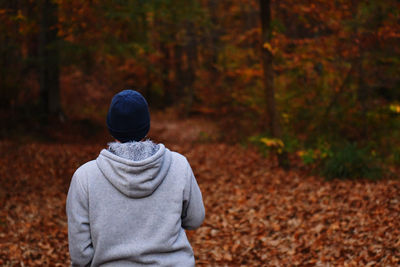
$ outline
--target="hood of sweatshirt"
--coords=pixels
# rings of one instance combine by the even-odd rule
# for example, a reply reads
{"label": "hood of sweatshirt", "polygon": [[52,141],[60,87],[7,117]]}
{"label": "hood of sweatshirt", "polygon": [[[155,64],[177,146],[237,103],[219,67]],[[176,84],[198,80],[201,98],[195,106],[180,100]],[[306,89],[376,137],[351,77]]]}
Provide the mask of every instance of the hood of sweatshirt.
{"label": "hood of sweatshirt", "polygon": [[162,144],[158,144],[156,152],[145,158],[138,160],[134,160],[130,157],[124,157],[123,152],[120,156],[117,149],[117,155],[114,148],[114,153],[104,148],[96,160],[97,165],[103,174],[110,183],[123,194],[131,198],[142,198],[151,195],[163,181],[168,171],[171,164],[171,152]]}

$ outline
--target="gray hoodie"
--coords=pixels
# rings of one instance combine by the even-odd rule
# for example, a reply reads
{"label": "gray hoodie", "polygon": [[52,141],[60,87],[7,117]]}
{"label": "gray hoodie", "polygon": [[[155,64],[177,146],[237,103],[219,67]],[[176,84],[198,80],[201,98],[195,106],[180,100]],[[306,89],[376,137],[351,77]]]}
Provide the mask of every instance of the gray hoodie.
{"label": "gray hoodie", "polygon": [[201,193],[190,166],[185,157],[169,150],[162,144],[157,145],[148,141],[131,144],[112,144],[108,150],[103,149],[97,159],[84,164],[74,173],[68,193],[66,206],[68,219],[68,227],[69,247],[72,266],[194,266],[194,258],[193,251],[186,236],[184,229],[194,229],[200,226],[204,219],[205,213]]}

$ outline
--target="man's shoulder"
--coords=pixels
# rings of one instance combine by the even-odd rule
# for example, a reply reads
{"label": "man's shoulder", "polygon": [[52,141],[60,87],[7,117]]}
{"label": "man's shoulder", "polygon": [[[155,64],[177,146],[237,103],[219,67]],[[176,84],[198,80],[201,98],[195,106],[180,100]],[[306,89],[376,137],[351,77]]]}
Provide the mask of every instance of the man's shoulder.
{"label": "man's shoulder", "polygon": [[87,175],[85,174],[89,173],[95,169],[97,169],[97,167],[96,160],[92,160],[87,162],[82,165],[75,171],[74,176],[78,176]]}
{"label": "man's shoulder", "polygon": [[173,170],[173,172],[178,172],[182,171],[187,174],[190,173],[191,169],[191,166],[187,158],[183,155],[177,152],[173,151],[171,151],[172,161],[173,162],[172,165],[173,166],[171,170]]}
{"label": "man's shoulder", "polygon": [[189,164],[187,158],[183,155],[175,151],[170,151],[172,157],[174,161],[176,161],[182,164]]}

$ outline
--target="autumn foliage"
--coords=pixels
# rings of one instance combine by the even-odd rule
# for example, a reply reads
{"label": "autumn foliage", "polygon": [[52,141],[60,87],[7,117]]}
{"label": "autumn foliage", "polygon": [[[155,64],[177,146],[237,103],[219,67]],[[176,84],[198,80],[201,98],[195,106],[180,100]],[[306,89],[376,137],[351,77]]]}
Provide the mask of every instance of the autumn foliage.
{"label": "autumn foliage", "polygon": [[[188,232],[189,239],[193,245],[197,266],[398,266],[400,262],[399,246],[400,212],[400,183],[396,180],[383,180],[378,182],[341,180],[325,181],[319,177],[306,175],[302,170],[285,171],[278,167],[276,161],[264,158],[255,149],[246,149],[238,145],[229,145],[203,139],[208,134],[212,137],[216,129],[211,122],[198,119],[177,120],[158,115],[153,121],[151,137],[184,154],[190,161],[203,194],[206,210],[206,222],[197,230]],[[66,194],[72,174],[79,165],[96,157],[109,139],[104,131],[97,132],[96,140],[84,140],[64,134],[69,131],[65,128],[63,136],[49,130],[54,141],[20,143],[10,140],[1,140],[0,145],[0,204],[0,266],[65,266],[69,264],[65,207]]]}
{"label": "autumn foliage", "polygon": [[[61,118],[78,116],[82,119],[90,119],[100,113],[104,114],[108,99],[121,88],[137,88],[144,94],[154,108],[176,107],[182,115],[203,114],[220,120],[222,126],[229,129],[222,138],[232,141],[242,141],[250,137],[277,138],[284,143],[281,153],[307,153],[325,173],[324,162],[317,157],[322,148],[330,147],[328,155],[341,150],[349,143],[380,162],[378,167],[384,169],[399,163],[400,153],[398,149],[400,96],[399,91],[399,5],[397,1],[322,1],[270,1],[268,39],[262,39],[260,1],[244,0],[232,2],[211,0],[119,1],[42,1],[18,0],[0,4],[2,66],[0,70],[1,96],[2,109],[36,114],[43,111],[57,114]],[[266,73],[273,76],[273,84],[263,85],[263,65],[261,61],[266,52],[272,56],[266,60],[273,66]],[[272,115],[280,126],[278,135],[268,123]],[[59,68],[59,76],[53,71]],[[56,30],[57,36],[50,35]]]}

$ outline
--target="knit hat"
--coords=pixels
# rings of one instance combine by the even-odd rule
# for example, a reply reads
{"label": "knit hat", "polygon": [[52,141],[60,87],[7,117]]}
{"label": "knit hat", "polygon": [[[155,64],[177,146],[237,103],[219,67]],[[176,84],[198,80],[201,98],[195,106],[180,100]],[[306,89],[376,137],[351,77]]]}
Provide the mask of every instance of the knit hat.
{"label": "knit hat", "polygon": [[114,138],[123,143],[130,141],[140,141],[146,136],[150,128],[150,116],[147,103],[143,96],[139,92],[132,90],[124,90],[114,96],[111,102],[107,116],[107,126],[110,133]]}

